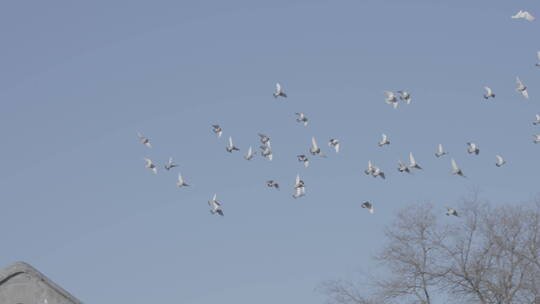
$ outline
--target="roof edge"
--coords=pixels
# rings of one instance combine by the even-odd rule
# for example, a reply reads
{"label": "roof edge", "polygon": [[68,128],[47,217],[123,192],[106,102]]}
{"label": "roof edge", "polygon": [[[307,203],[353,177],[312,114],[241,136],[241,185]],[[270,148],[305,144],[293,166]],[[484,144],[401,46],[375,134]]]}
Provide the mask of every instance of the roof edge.
{"label": "roof edge", "polygon": [[44,284],[48,286],[67,299],[71,301],[76,304],[82,304],[82,302],[58,285],[51,280],[28,263],[22,261],[18,261],[5,268],[0,270],[0,287],[6,282],[10,279],[20,274],[25,273],[33,276],[41,280]]}

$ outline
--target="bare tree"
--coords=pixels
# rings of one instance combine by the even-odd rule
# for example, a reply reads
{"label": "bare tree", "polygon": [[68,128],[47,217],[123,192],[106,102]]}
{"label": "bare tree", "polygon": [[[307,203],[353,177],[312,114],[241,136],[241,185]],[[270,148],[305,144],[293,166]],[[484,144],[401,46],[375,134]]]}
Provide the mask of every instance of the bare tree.
{"label": "bare tree", "polygon": [[402,304],[404,299],[410,299],[413,303],[432,304],[431,298],[432,288],[436,286],[440,277],[436,262],[440,255],[437,245],[445,237],[437,232],[436,218],[433,213],[433,207],[428,204],[420,206],[413,206],[402,211],[398,215],[393,225],[387,229],[385,233],[388,243],[379,255],[374,258],[379,262],[390,269],[391,277],[377,281],[379,296],[389,302],[400,298]]}
{"label": "bare tree", "polygon": [[[394,222],[386,231],[387,245],[374,258],[389,274],[380,279],[373,280],[375,288],[372,294],[379,303],[413,303],[432,304],[434,295],[446,297],[457,303],[508,304],[538,304],[540,299],[540,200],[526,204],[511,204],[499,206],[493,206],[478,199],[477,194],[472,197],[462,201],[459,210],[460,217],[442,223],[434,213],[432,204],[425,204],[409,207],[399,212]],[[374,303],[366,300],[365,293],[360,292],[352,283],[345,281],[332,281],[331,287],[325,290],[330,303],[349,304],[359,304]]]}
{"label": "bare tree", "polygon": [[350,281],[342,280],[330,280],[325,282],[320,286],[319,290],[329,296],[329,303],[342,304],[381,304],[385,303],[381,300],[367,298],[362,295],[363,291],[361,287],[357,285]]}

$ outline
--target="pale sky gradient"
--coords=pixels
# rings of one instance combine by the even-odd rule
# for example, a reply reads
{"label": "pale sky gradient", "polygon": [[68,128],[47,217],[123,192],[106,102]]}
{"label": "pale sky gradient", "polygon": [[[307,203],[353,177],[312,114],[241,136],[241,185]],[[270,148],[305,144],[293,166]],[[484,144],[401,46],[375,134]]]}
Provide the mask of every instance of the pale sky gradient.
{"label": "pale sky gradient", "polygon": [[[540,17],[539,1],[429,1],[425,0],[351,1],[4,1],[0,6],[1,47],[0,52],[0,127],[3,167],[0,173],[2,249],[0,253],[0,268],[20,259],[30,263],[86,303],[177,303],[200,304],[223,303],[323,303],[324,298],[313,290],[322,280],[352,276],[357,270],[373,268],[371,256],[381,248],[384,225],[390,223],[396,211],[411,203],[432,201],[444,215],[444,206],[457,200],[473,187],[480,187],[483,197],[497,203],[525,201],[537,194],[540,168],[540,146],[531,142],[540,129],[531,124],[540,109],[540,69],[535,67],[540,23],[509,18],[522,8]],[[161,165],[172,155],[191,188],[175,188],[177,170],[152,175],[144,166],[143,158],[149,156]],[[242,158],[249,145],[258,147],[257,131],[271,136],[275,159],[271,163],[258,157],[249,163]],[[313,160],[308,170],[295,160],[297,154],[306,153],[313,135],[330,157]],[[413,95],[413,103],[395,110],[384,102],[384,90],[408,89]],[[410,151],[425,169],[408,177],[396,171],[397,159],[407,160]],[[466,173],[467,179],[450,175],[450,157],[434,158],[437,143],[442,143]],[[363,174],[369,158],[387,173],[387,180],[374,179]],[[307,197],[292,200],[292,185],[298,172],[306,183]],[[212,216],[206,203],[217,192],[226,217]],[[517,75],[529,86],[530,101],[526,101],[514,90]],[[332,136],[342,140],[342,152],[335,156],[325,144]],[[289,98],[277,101],[271,96],[277,81],[283,84]],[[307,129],[294,121],[296,111],[304,111],[311,121]],[[228,155],[224,147],[230,134],[242,151]],[[154,148],[149,150],[137,142],[137,130],[151,138]],[[479,143],[480,156],[467,155],[465,142]],[[364,200],[372,201],[377,211],[373,216],[359,207]],[[497,97],[488,103],[482,97],[486,85],[492,87]],[[224,137],[218,140],[209,127],[218,122],[224,129]],[[501,154],[509,161],[505,167],[495,168],[495,154]],[[389,134],[391,146],[376,147],[382,133]],[[281,183],[281,192],[264,187],[269,178]]]}

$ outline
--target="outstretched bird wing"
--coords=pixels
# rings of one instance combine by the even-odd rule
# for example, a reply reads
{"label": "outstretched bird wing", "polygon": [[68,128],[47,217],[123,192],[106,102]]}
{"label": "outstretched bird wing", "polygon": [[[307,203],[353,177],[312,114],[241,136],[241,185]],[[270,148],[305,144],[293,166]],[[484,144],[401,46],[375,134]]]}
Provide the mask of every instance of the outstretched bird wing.
{"label": "outstretched bird wing", "polygon": [[455,171],[459,170],[458,166],[455,160],[453,159],[451,159],[451,162],[453,170]]}
{"label": "outstretched bird wing", "polygon": [[411,151],[409,155],[410,165],[412,166],[416,165],[416,162],[414,157]]}
{"label": "outstretched bird wing", "polygon": [[319,147],[318,147],[315,137],[312,137],[312,146],[313,150],[318,150]]}

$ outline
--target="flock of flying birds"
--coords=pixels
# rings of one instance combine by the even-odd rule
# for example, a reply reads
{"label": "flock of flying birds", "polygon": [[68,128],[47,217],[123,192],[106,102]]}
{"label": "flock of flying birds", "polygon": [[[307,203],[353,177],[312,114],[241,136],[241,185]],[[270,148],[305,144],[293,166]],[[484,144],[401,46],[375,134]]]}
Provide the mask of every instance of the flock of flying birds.
{"label": "flock of flying birds", "polygon": [[[397,109],[401,102],[407,105],[411,105],[412,97],[408,91],[402,90],[396,92],[384,91],[386,97],[383,101]],[[260,141],[260,155],[271,162],[273,158],[270,137],[264,134],[258,133]],[[414,170],[422,170],[422,166],[416,160],[411,151],[408,164],[398,160],[398,171],[404,173],[410,173]],[[305,184],[298,173],[294,184],[292,197],[296,199],[306,196]],[[370,160],[364,173],[375,178],[386,179],[385,173]],[[309,154],[314,157],[326,157],[325,153],[320,148],[315,137],[312,137]],[[224,215],[221,205],[217,200],[217,195],[215,194],[208,202],[212,214]],[[526,99],[529,98],[527,86],[516,76],[516,91]],[[457,176],[466,177],[464,172],[452,157],[450,161],[451,169],[450,173]],[[535,19],[529,12],[520,10],[512,19],[523,19],[530,22]],[[274,99],[288,97],[280,83],[276,83],[276,88],[273,94]],[[330,138],[327,145],[338,154],[340,150],[340,141],[335,138]],[[476,155],[480,153],[479,146],[473,142],[467,142],[467,153]],[[144,158],[146,168],[151,170],[154,174],[158,174],[158,166],[149,158]],[[296,112],[296,121],[306,127],[308,126],[308,118],[303,112]],[[227,144],[225,148],[227,152],[231,153],[241,150],[234,145],[233,139],[229,135]],[[309,156],[300,153],[296,158],[305,168],[309,168]],[[149,138],[137,132],[140,143],[148,148],[152,148]],[[248,161],[252,160],[258,153],[250,146],[243,158]],[[448,154],[444,149],[442,144],[438,144],[434,156],[440,158]],[[180,188],[189,186],[180,172],[178,174],[176,186]],[[483,98],[487,100],[495,98],[495,94],[491,88],[486,86]],[[212,129],[219,139],[224,134],[221,125],[213,124]],[[386,134],[382,134],[381,141],[376,144],[380,147],[390,145],[390,140]],[[178,166],[171,157],[163,167],[168,171]],[[371,202],[365,201],[360,206],[366,209],[373,215],[374,207]],[[276,180],[268,180],[265,186],[279,190],[280,186]],[[500,167],[506,164],[506,160],[501,155],[496,155],[496,166]],[[458,216],[457,210],[447,207],[446,215]],[[536,114],[535,120],[531,124],[536,125],[540,124],[540,114]],[[534,144],[540,143],[540,134],[534,134]],[[538,61],[535,65],[540,68],[540,51],[537,52]]]}

